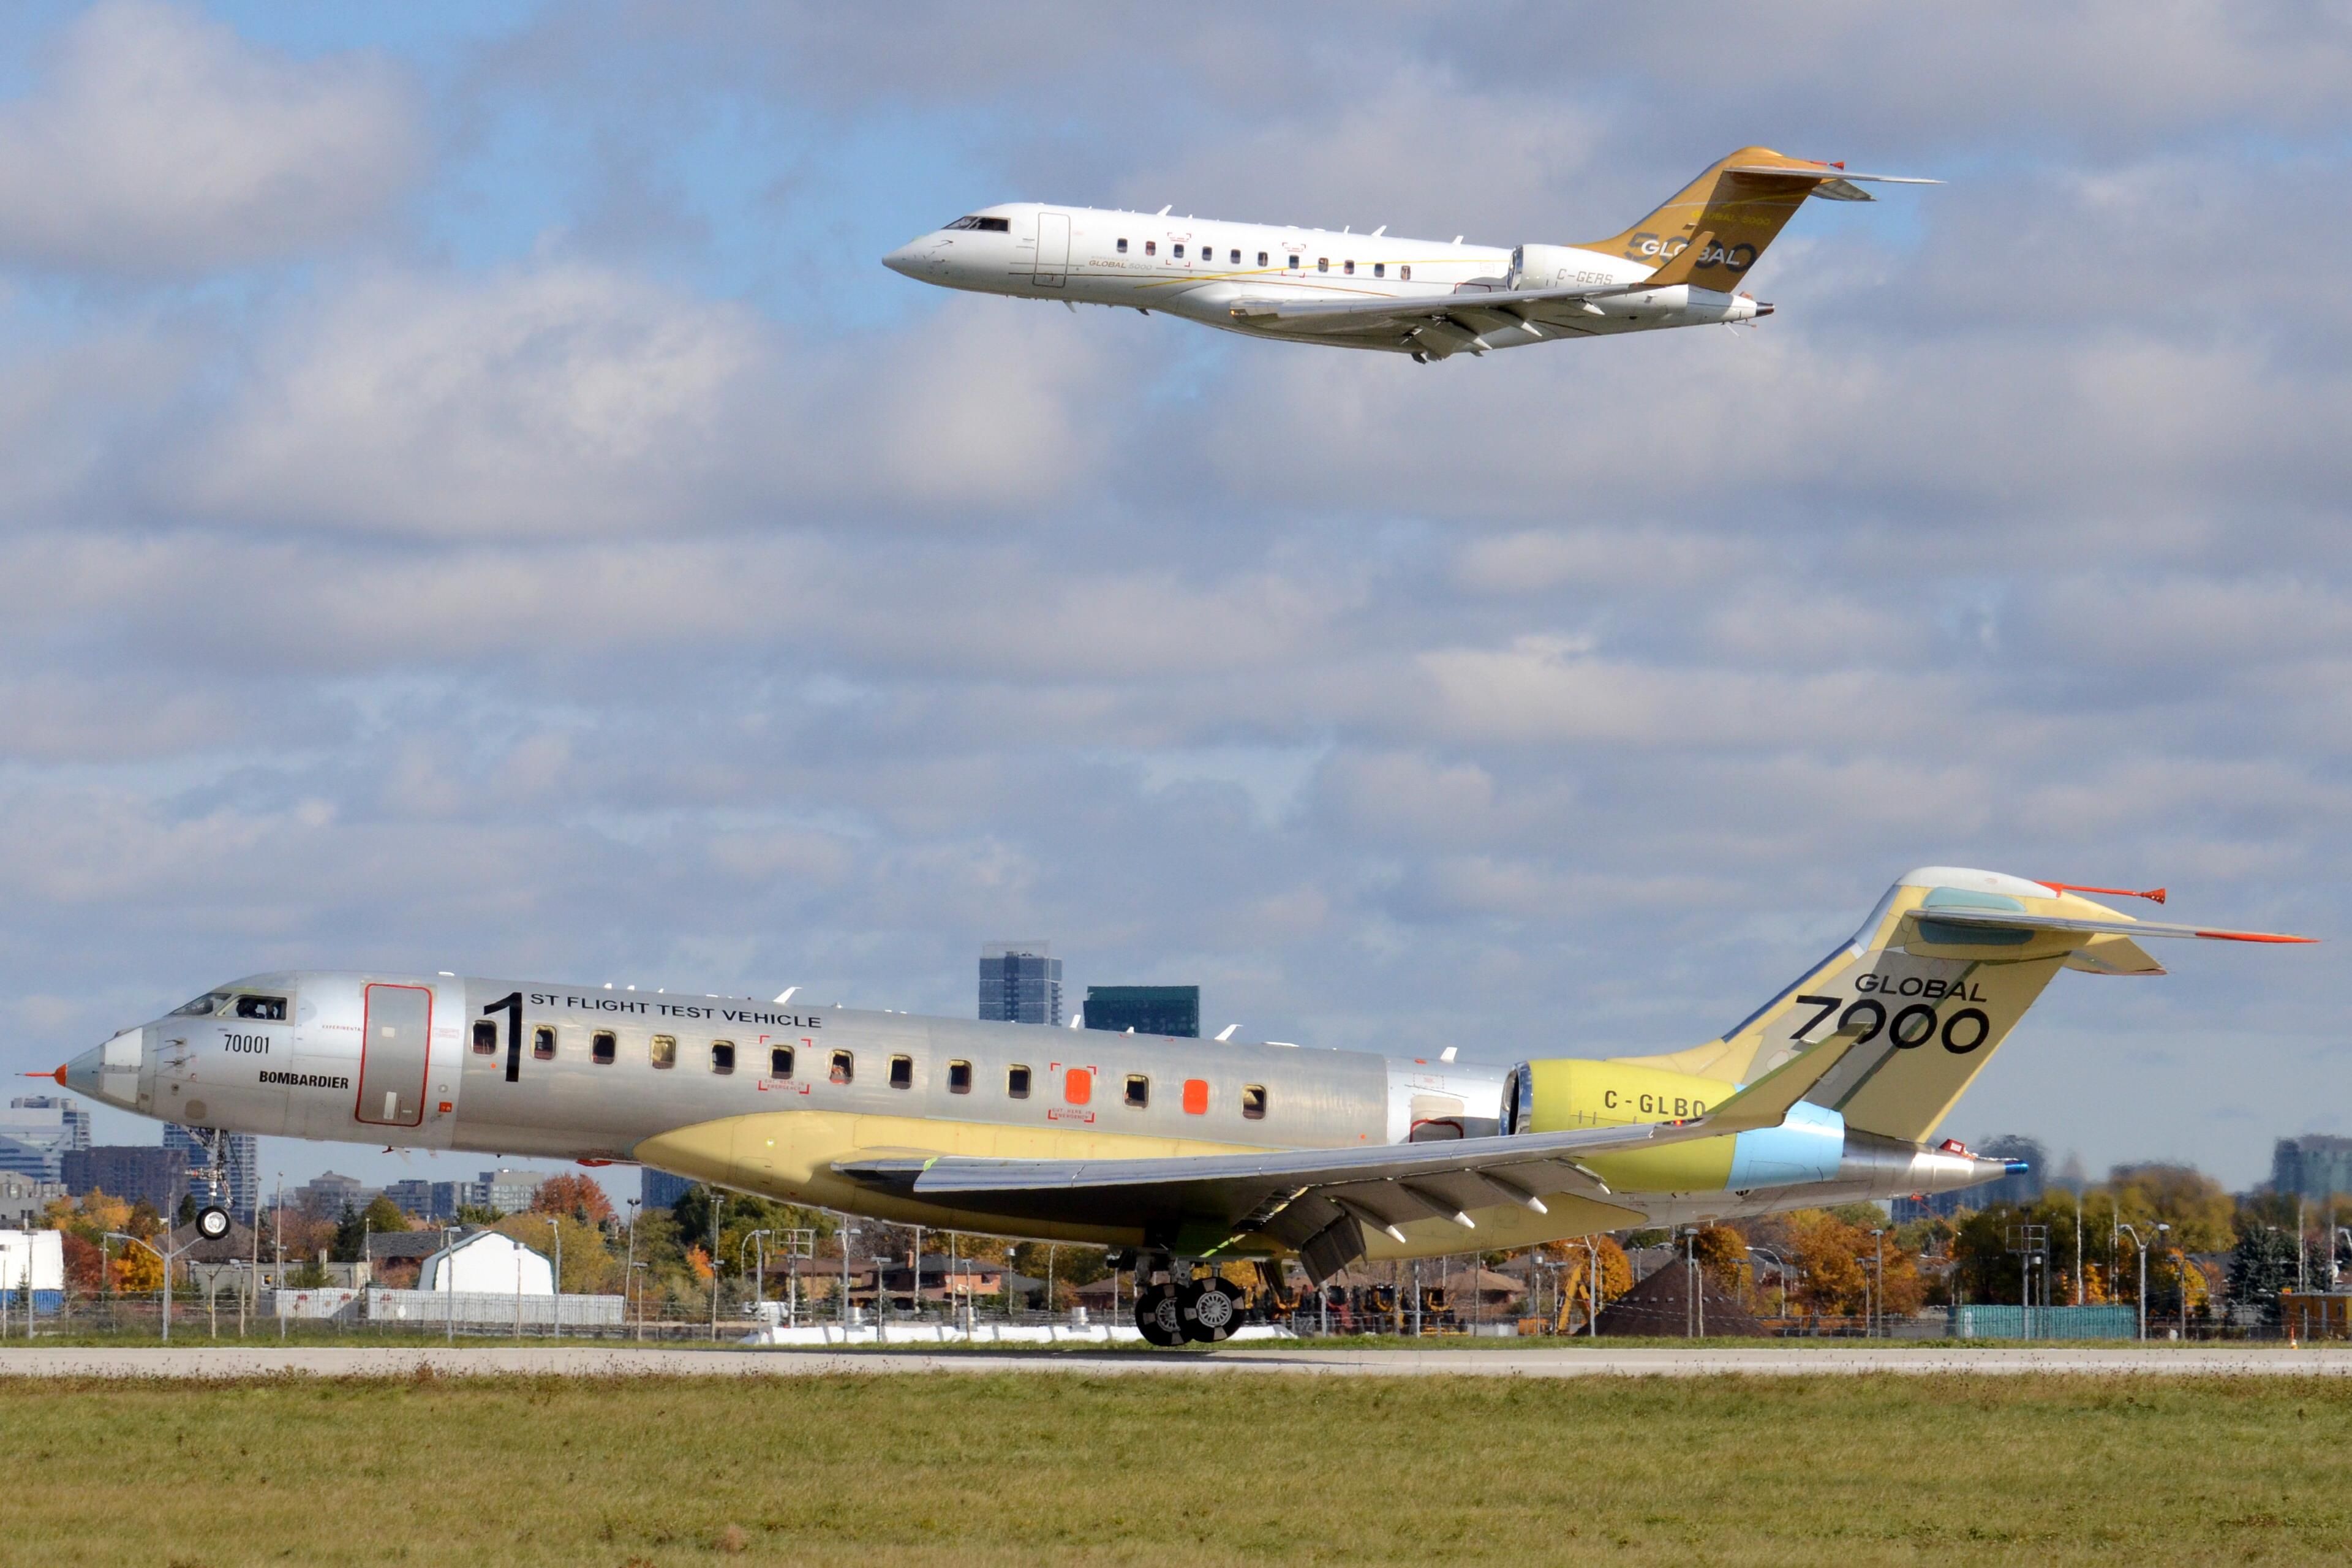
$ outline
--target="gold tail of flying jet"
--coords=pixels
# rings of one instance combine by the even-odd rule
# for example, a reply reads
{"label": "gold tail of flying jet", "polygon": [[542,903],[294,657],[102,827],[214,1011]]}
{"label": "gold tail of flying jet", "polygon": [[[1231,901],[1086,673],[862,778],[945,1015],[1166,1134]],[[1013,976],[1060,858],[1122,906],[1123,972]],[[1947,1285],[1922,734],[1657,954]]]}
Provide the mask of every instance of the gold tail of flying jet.
{"label": "gold tail of flying jet", "polygon": [[1652,280],[1659,284],[1688,284],[1728,293],[1810,195],[1853,202],[1873,200],[1854,181],[1929,184],[1936,182],[1900,176],[1848,174],[1842,165],[1790,158],[1767,148],[1750,145],[1720,159],[1636,225],[1609,238],[1581,243],[1576,247],[1644,262],[1661,269]]}
{"label": "gold tail of flying jet", "polygon": [[1843,1116],[1848,1127],[1912,1142],[1931,1132],[2061,968],[2106,975],[2157,975],[2165,970],[2139,943],[2140,939],[2185,937],[2254,942],[2303,942],[2310,939],[2137,921],[2059,885],[1956,868],[1928,868],[1911,873],[1893,888],[1857,933],[1769,1004],[1715,1042],[1670,1055],[1633,1060],[1625,1064],[1735,1084],[1752,1083],[1803,1049],[1844,1038],[1852,1046],[1805,1098]]}

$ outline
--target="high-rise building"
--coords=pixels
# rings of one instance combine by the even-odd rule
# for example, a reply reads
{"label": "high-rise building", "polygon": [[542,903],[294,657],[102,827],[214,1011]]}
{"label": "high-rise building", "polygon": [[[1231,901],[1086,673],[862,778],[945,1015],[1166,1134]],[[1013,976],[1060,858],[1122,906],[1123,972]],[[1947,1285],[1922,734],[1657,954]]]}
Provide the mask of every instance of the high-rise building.
{"label": "high-rise building", "polygon": [[642,1168],[642,1206],[646,1209],[670,1209],[695,1184],[691,1179],[648,1166]]}
{"label": "high-rise building", "polygon": [[[163,1146],[182,1151],[189,1174],[189,1188],[196,1194],[199,1203],[218,1203],[241,1223],[251,1224],[257,1213],[258,1194],[258,1142],[253,1134],[209,1131],[200,1134],[196,1130],[168,1123],[163,1132]],[[216,1185],[212,1179],[213,1155],[206,1140],[218,1140],[222,1179]]]}
{"label": "high-rise building", "polygon": [[1089,985],[1084,1006],[1084,1022],[1086,1028],[1120,1032],[1131,1029],[1139,1035],[1198,1038],[1200,1032],[1200,988],[1196,985]]}
{"label": "high-rise building", "polygon": [[546,1173],[505,1169],[481,1172],[477,1181],[466,1184],[465,1202],[474,1206],[491,1209],[502,1215],[526,1213],[531,1208],[541,1184],[548,1178]]}
{"label": "high-rise building", "polygon": [[92,1145],[90,1111],[79,1101],[68,1096],[33,1095],[12,1098],[10,1105],[11,1110],[56,1110],[66,1131],[66,1149],[88,1149]]}
{"label": "high-rise building", "polygon": [[14,1098],[5,1110],[0,1110],[0,1169],[52,1182],[61,1179],[61,1156],[70,1151],[85,1151],[91,1147],[89,1110],[71,1097],[35,1095]]}
{"label": "high-rise building", "polygon": [[2323,1199],[2336,1193],[2352,1193],[2352,1138],[2308,1133],[2298,1138],[2278,1140],[2274,1146],[2272,1187],[2277,1193]]}
{"label": "high-rise building", "polygon": [[0,1135],[0,1173],[17,1175],[35,1182],[54,1182],[59,1179],[61,1168],[58,1152],[54,1149],[7,1135]]}
{"label": "high-rise building", "polygon": [[1062,1022],[1062,962],[1050,955],[1050,942],[1009,941],[986,944],[979,963],[978,1017],[984,1021],[1001,1021],[1056,1026]]}
{"label": "high-rise building", "polygon": [[160,1216],[173,1217],[186,1189],[186,1165],[181,1151],[156,1146],[98,1146],[87,1149],[66,1151],[61,1161],[63,1180],[68,1194],[79,1198],[95,1190],[135,1203],[145,1200]]}
{"label": "high-rise building", "polygon": [[389,1184],[382,1194],[405,1215],[417,1219],[454,1219],[458,1201],[458,1184],[452,1182],[432,1182],[423,1179],[410,1178]]}
{"label": "high-rise building", "polygon": [[368,1187],[357,1178],[329,1171],[300,1186],[288,1191],[285,1195],[287,1203],[312,1218],[336,1219],[346,1206],[356,1212],[363,1211],[378,1194],[378,1189]]}

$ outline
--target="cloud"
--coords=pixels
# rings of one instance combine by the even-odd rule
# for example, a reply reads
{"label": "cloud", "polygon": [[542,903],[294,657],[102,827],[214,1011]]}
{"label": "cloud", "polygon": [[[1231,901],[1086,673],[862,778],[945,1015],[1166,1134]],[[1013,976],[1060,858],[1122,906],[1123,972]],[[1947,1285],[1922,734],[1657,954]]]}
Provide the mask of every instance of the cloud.
{"label": "cloud", "polygon": [[151,276],[185,275],[297,255],[343,241],[374,223],[416,178],[423,152],[416,96],[403,73],[380,58],[352,55],[302,62],[245,43],[230,28],[179,5],[107,0],[86,12],[58,38],[40,89],[0,107],[0,256],[41,268]]}
{"label": "cloud", "polygon": [[[0,300],[0,701],[17,721],[0,778],[11,837],[0,952],[86,1008],[26,1016],[24,1067],[224,975],[284,963],[476,969],[968,1011],[974,944],[1013,930],[1052,934],[1074,982],[1202,979],[1212,1013],[1280,1039],[1500,1059],[1693,1044],[1769,996],[1910,865],[1941,862],[2173,888],[2187,915],[2333,933],[2347,921],[2352,575],[2342,549],[2345,307],[2223,285],[2273,215],[2345,172],[2313,96],[2338,40],[2198,11],[2140,17],[2129,58],[2163,93],[2102,78],[2098,5],[2049,21],[2035,51],[1959,13],[1922,23],[1823,3],[1725,56],[1694,55],[1675,26],[1601,37],[1531,10],[1449,17],[1378,7],[1337,42],[1251,17],[1137,47],[1137,12],[934,13],[888,37],[788,8],[612,6],[407,51],[285,62],[184,13],[148,13],[299,76],[392,83],[436,149],[394,224],[377,207],[305,244],[342,246],[322,262],[187,289],[126,289],[102,256]],[[859,227],[971,184],[1501,239],[1619,219],[1722,149],[1750,139],[1957,176],[1867,209],[1810,208],[1770,256],[1766,327],[1553,346],[1433,365],[1240,340],[1163,319],[926,292],[874,267]],[[2309,1098],[2310,1061],[2337,1025],[2324,961],[2192,949],[2149,988],[2064,977],[1954,1129],[2043,1131],[2102,1163],[2162,1143],[2248,1180]],[[77,31],[10,125],[66,102]],[[583,161],[554,104],[594,104],[593,141],[632,157]],[[2253,1120],[2217,1131],[2198,1111],[2226,1100]],[[2117,1079],[2118,1050],[2168,1058]]]}

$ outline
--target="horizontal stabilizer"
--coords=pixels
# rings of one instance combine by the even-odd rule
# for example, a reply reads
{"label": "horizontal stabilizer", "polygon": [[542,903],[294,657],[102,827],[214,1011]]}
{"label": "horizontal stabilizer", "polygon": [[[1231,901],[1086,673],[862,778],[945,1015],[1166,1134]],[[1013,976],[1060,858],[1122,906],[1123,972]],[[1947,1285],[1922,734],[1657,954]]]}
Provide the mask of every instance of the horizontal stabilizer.
{"label": "horizontal stabilizer", "polygon": [[1758,164],[1752,162],[1724,165],[1723,174],[1744,174],[1751,179],[1780,179],[1783,181],[1814,181],[1809,195],[1838,202],[1866,202],[1873,197],[1853,181],[1870,181],[1871,185],[1940,185],[1940,179],[1925,179],[1917,174],[1851,174],[1834,164],[1818,164],[1818,174],[1811,169],[1790,169],[1783,164]]}
{"label": "horizontal stabilizer", "polygon": [[1940,908],[1920,910],[1920,919],[1926,923],[2026,931],[2042,931],[2118,935],[2129,937],[2187,938],[2274,943],[2313,943],[2321,939],[2298,935],[2238,931],[2120,919],[2103,920],[1994,910]]}

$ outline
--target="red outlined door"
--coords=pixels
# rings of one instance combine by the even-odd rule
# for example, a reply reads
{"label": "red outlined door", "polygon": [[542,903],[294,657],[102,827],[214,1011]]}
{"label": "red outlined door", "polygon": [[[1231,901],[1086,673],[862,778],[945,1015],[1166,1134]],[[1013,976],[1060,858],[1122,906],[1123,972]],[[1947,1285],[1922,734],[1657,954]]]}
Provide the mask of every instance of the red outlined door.
{"label": "red outlined door", "polygon": [[423,1120],[427,1076],[433,994],[427,986],[373,983],[364,988],[363,1026],[355,1118],[364,1124],[416,1127]]}

